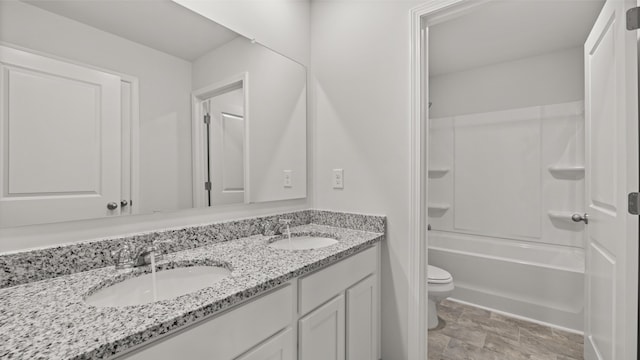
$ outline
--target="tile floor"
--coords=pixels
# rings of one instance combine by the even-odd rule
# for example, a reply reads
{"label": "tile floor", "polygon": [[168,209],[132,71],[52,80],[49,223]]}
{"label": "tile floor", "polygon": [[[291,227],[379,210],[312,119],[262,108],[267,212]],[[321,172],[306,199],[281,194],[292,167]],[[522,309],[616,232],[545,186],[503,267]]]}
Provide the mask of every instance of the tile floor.
{"label": "tile floor", "polygon": [[428,338],[428,360],[517,360],[521,359],[540,360],[583,360],[583,340],[582,336],[499,314],[447,300],[439,305],[438,313],[441,318],[438,328],[429,331]]}

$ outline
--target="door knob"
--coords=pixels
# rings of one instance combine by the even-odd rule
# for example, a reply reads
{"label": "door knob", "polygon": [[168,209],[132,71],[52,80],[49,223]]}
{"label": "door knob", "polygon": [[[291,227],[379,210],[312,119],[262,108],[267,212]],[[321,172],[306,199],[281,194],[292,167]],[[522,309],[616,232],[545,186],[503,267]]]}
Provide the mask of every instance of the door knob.
{"label": "door knob", "polygon": [[123,207],[126,207],[128,205],[128,201],[126,200],[121,200],[120,204],[122,208]]}
{"label": "door knob", "polygon": [[114,210],[118,208],[118,204],[115,202],[110,202],[107,204],[107,208],[110,210]]}
{"label": "door knob", "polygon": [[582,214],[576,213],[572,215],[571,218],[574,222],[585,222],[583,223],[588,224],[588,214],[586,213]]}

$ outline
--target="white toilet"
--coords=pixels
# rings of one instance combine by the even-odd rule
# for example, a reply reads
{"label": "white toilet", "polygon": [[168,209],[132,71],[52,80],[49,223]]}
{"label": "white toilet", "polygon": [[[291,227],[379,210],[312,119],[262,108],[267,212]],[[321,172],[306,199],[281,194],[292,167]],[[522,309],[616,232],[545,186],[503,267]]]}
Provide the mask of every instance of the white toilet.
{"label": "white toilet", "polygon": [[454,288],[453,279],[450,273],[436,266],[428,265],[427,276],[428,274],[428,329],[435,329],[438,325],[438,317],[436,308],[436,304],[450,296]]}

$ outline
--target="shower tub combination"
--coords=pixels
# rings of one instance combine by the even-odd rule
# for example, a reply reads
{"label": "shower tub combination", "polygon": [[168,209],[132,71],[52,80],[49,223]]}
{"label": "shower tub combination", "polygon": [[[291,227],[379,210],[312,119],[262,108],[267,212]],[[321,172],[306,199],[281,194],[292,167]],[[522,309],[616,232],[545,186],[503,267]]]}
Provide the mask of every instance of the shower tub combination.
{"label": "shower tub combination", "polygon": [[455,282],[455,289],[451,298],[530,320],[581,333],[583,326],[584,292],[584,251],[579,248],[527,243],[510,240],[439,231],[429,231],[429,264],[443,268],[450,272]]}
{"label": "shower tub combination", "polygon": [[429,263],[450,272],[455,285],[453,298],[550,325],[576,331],[583,331],[584,285],[584,224],[572,221],[572,213],[584,213],[584,101],[570,102],[430,119],[429,180],[429,222],[434,230],[429,232]]}

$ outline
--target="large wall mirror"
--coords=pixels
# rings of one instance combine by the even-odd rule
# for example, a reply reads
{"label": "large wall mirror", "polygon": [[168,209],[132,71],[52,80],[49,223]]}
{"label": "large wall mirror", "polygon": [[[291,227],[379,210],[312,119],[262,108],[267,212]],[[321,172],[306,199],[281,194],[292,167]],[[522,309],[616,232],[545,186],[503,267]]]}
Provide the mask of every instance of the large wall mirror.
{"label": "large wall mirror", "polygon": [[304,66],[195,13],[169,0],[131,1],[16,0],[0,2],[0,228],[136,214],[145,214],[191,208],[305,198],[306,194],[306,71]]}

